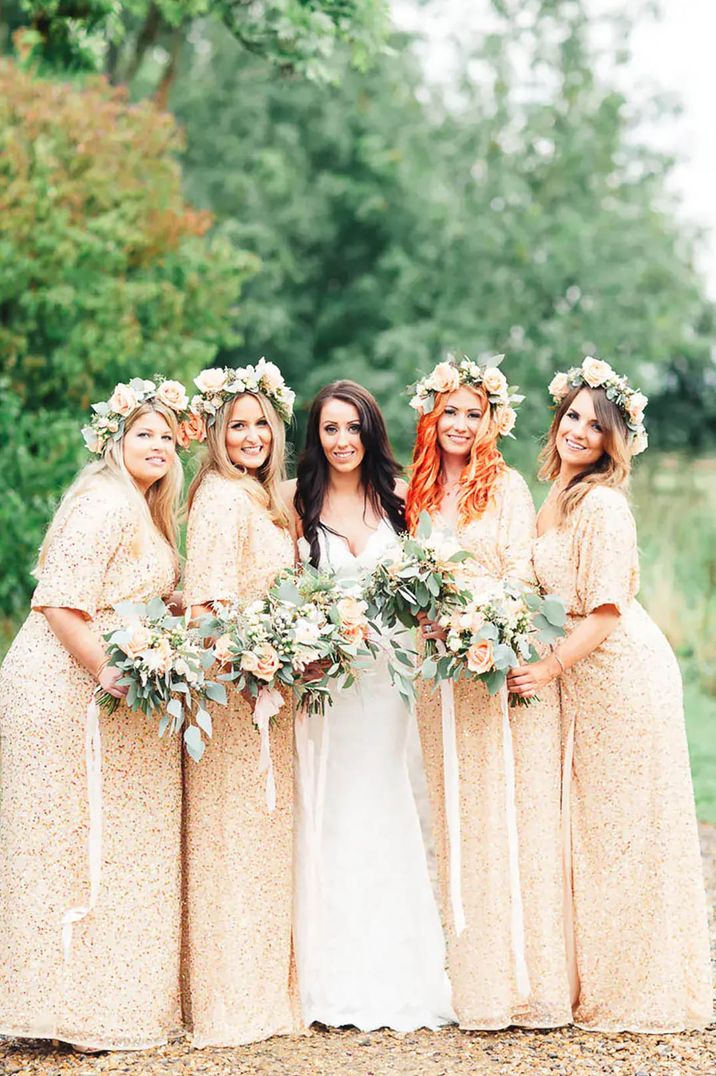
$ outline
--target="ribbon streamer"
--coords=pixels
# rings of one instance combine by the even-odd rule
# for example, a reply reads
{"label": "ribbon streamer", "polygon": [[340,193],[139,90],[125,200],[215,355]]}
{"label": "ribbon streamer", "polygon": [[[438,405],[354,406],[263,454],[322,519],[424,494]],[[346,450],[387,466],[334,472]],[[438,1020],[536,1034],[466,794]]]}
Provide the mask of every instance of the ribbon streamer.
{"label": "ribbon streamer", "polygon": [[[459,773],[453,682],[442,680],[440,684],[442,719],[443,761],[446,816],[449,845],[449,886],[454,928],[458,937],[463,933],[466,923],[462,896],[461,873],[461,851]],[[441,654],[445,652],[445,644],[440,640],[436,646]]]}
{"label": "ribbon streamer", "polygon": [[279,690],[269,687],[262,687],[259,691],[253,714],[253,719],[260,733],[260,742],[259,773],[266,773],[266,800],[268,811],[273,812],[276,805],[276,791],[274,773],[270,747],[270,721],[279,711],[283,705],[283,698]]}
{"label": "ribbon streamer", "polygon": [[530,984],[526,958],[523,907],[519,866],[519,849],[515,792],[515,774],[513,746],[509,715],[507,688],[504,684],[500,691],[501,707],[505,798],[511,904],[511,936],[517,989],[520,999],[526,999],[530,993]]}
{"label": "ribbon streamer", "polygon": [[[315,937],[322,913],[321,897],[323,885],[323,868],[322,837],[329,738],[329,722],[327,718],[316,715],[310,718],[300,709],[296,714],[295,731],[298,788],[306,820],[306,846],[305,850],[306,861],[303,876],[306,880],[306,910],[304,929],[305,935],[304,952],[299,956],[306,970],[305,975],[306,981],[317,982],[318,967],[316,961]],[[309,721],[321,721],[321,737],[317,771],[315,745],[310,736]]]}
{"label": "ribbon streamer", "polygon": [[62,918],[62,945],[65,962],[70,959],[74,924],[84,919],[95,907],[98,900],[101,878],[102,850],[102,768],[101,741],[99,721],[100,711],[94,692],[87,707],[85,722],[85,747],[89,822],[88,839],[88,856],[90,887],[90,896],[87,904],[69,909]]}
{"label": "ribbon streamer", "polygon": [[572,848],[571,833],[571,787],[573,766],[575,727],[575,718],[572,714],[566,738],[562,780],[561,812],[563,880],[564,926],[568,976],[572,1006],[576,1005],[579,996],[580,984],[577,965],[574,920]]}

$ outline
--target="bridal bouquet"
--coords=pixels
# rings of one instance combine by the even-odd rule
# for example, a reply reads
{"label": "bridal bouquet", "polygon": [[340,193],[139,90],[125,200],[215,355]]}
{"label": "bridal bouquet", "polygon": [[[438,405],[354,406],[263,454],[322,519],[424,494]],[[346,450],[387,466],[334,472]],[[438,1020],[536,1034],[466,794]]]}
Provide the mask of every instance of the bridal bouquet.
{"label": "bridal bouquet", "polygon": [[[534,645],[534,641],[551,642],[564,635],[566,610],[561,598],[552,595],[543,597],[525,588],[508,582],[496,583],[485,580],[480,583],[478,592],[459,608],[441,611],[436,621],[447,631],[445,643],[425,657],[420,672],[424,679],[448,680],[471,679],[483,681],[492,696],[504,686],[509,669],[521,663],[538,660],[539,656]],[[510,704],[529,705],[535,698],[510,697]]]}
{"label": "bridal bouquet", "polygon": [[[150,716],[162,713],[158,727],[159,735],[179,733],[184,728],[183,739],[188,754],[198,763],[206,749],[202,733],[209,739],[212,734],[211,716],[205,707],[206,699],[222,704],[227,702],[225,685],[206,679],[206,671],[214,662],[213,654],[204,647],[200,632],[189,626],[190,612],[182,617],[174,616],[158,596],[148,603],[122,603],[115,608],[125,622],[121,628],[106,634],[108,664],[121,670],[123,675],[118,683],[129,688],[126,699],[129,709]],[[111,714],[120,701],[105,692],[98,699],[100,708]]]}

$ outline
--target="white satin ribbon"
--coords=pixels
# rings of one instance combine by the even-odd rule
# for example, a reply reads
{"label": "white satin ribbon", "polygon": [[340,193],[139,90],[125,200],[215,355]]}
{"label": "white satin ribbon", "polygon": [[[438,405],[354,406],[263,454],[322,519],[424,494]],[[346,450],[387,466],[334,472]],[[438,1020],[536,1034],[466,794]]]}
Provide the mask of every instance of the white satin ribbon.
{"label": "white satin ribbon", "polygon": [[62,945],[65,962],[70,958],[74,924],[84,919],[95,907],[98,900],[101,878],[102,850],[102,772],[101,741],[99,720],[100,712],[94,692],[87,708],[85,722],[85,746],[89,824],[88,837],[88,854],[90,889],[88,904],[69,909],[62,918]]}
{"label": "white satin ribbon", "polygon": [[266,800],[268,811],[273,812],[276,805],[276,791],[274,773],[270,747],[270,721],[279,711],[284,703],[283,697],[278,689],[269,687],[262,687],[259,691],[253,711],[253,719],[260,733],[260,742],[259,773],[266,773]]}
{"label": "white satin ribbon", "polygon": [[[445,804],[447,827],[449,842],[449,888],[455,934],[459,937],[465,928],[465,916],[462,896],[461,873],[460,790],[453,683],[443,679],[440,683]],[[438,648],[444,648],[444,644],[439,643]]]}
{"label": "white satin ribbon", "polygon": [[572,1006],[576,1005],[579,994],[580,986],[576,956],[573,892],[573,875],[571,829],[571,787],[573,766],[575,727],[575,716],[571,717],[566,739],[562,777],[561,814],[563,881],[564,925],[568,976]]}
{"label": "white satin ribbon", "polygon": [[[322,912],[323,864],[322,841],[329,735],[329,722],[327,717],[316,715],[309,717],[300,709],[296,714],[295,733],[297,764],[297,783],[305,817],[306,848],[300,850],[307,858],[301,875],[306,879],[306,912],[304,919],[305,946],[300,958],[306,969],[305,980],[316,983],[317,967],[314,940]],[[321,721],[321,738],[317,770],[315,745],[310,735],[309,721]]]}
{"label": "white satin ribbon", "polygon": [[526,960],[524,920],[519,864],[519,848],[515,791],[515,772],[513,746],[509,715],[509,709],[507,688],[503,685],[500,691],[506,817],[511,905],[511,936],[517,989],[520,999],[527,998],[531,990]]}

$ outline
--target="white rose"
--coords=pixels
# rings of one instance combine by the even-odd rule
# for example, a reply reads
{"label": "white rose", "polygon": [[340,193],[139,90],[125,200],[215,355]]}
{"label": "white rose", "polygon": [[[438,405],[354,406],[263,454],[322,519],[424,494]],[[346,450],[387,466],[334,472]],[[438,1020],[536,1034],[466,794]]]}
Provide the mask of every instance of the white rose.
{"label": "white rose", "polygon": [[640,424],[643,418],[644,412],[648,402],[648,398],[641,392],[634,392],[628,400],[627,409],[631,421],[636,424]]}
{"label": "white rose", "polygon": [[320,638],[320,630],[318,625],[304,618],[302,618],[296,621],[295,630],[295,638],[298,643],[305,646],[311,646],[318,642]]}
{"label": "white rose", "polygon": [[263,382],[268,392],[277,393],[284,385],[284,380],[280,370],[277,365],[262,358],[257,366],[257,374]]}
{"label": "white rose", "polygon": [[507,381],[504,374],[497,367],[490,367],[485,370],[482,380],[483,385],[488,394],[493,395],[502,395],[507,389]]}
{"label": "white rose", "polygon": [[185,388],[181,383],[171,380],[167,380],[161,383],[157,391],[157,399],[164,404],[176,412],[180,412],[186,410],[189,402]]}
{"label": "white rose", "polygon": [[583,361],[581,367],[581,372],[584,379],[590,387],[597,387],[601,386],[614,375],[614,371],[609,364],[601,360],[588,356]]}
{"label": "white rose", "polygon": [[119,383],[115,388],[113,393],[109,401],[109,406],[110,410],[126,418],[138,405],[138,401],[136,395],[127,384]]}
{"label": "white rose", "polygon": [[215,368],[209,368],[204,370],[194,379],[194,383],[202,394],[210,396],[219,394],[223,391],[227,384],[227,375],[223,369]]}
{"label": "white rose", "polygon": [[424,397],[416,393],[410,400],[410,407],[417,411],[417,412],[422,413],[424,401]]}
{"label": "white rose", "polygon": [[558,372],[553,377],[548,387],[548,392],[554,399],[558,400],[562,399],[568,394],[570,387],[567,374],[563,372]]}

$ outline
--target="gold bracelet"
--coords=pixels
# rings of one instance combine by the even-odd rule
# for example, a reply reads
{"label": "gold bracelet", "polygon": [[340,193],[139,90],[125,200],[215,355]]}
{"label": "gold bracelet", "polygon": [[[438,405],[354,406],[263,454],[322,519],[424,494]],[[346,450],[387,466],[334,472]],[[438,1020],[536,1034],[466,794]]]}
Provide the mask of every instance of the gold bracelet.
{"label": "gold bracelet", "polygon": [[566,674],[566,668],[563,662],[558,653],[556,648],[551,652],[557,661],[560,667],[561,671],[561,675]]}

